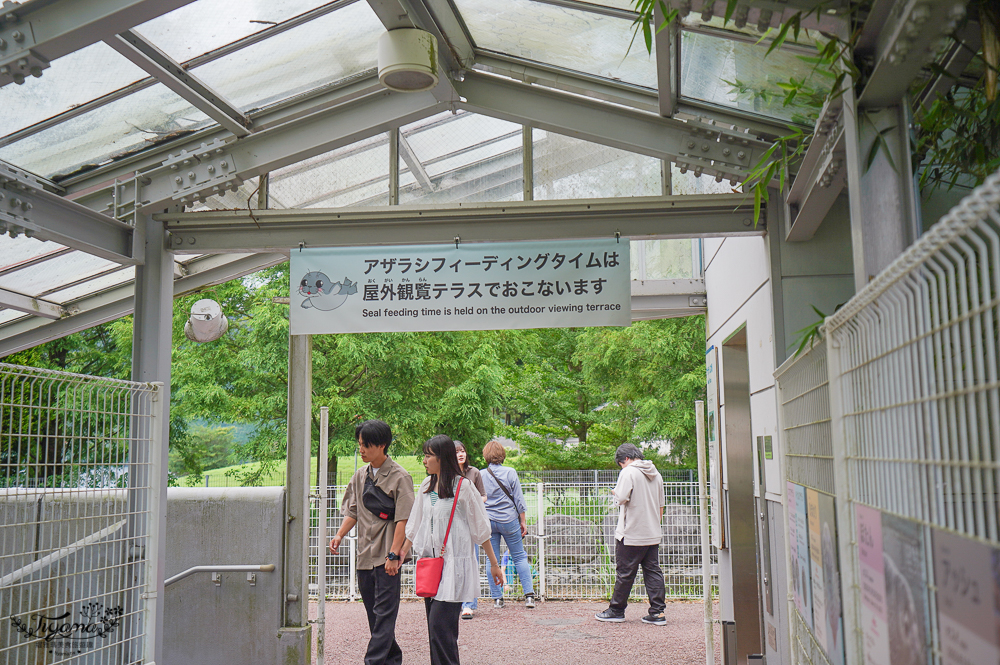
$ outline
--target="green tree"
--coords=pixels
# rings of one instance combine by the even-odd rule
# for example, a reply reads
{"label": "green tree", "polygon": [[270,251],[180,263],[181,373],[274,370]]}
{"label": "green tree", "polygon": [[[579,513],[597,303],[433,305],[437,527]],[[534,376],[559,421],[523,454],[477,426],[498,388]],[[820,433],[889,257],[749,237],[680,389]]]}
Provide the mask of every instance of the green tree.
{"label": "green tree", "polygon": [[188,485],[199,484],[205,471],[233,464],[233,452],[236,443],[234,433],[236,427],[212,427],[201,424],[196,424],[188,429],[188,445],[170,450],[169,461],[169,471],[178,476],[188,475]]}

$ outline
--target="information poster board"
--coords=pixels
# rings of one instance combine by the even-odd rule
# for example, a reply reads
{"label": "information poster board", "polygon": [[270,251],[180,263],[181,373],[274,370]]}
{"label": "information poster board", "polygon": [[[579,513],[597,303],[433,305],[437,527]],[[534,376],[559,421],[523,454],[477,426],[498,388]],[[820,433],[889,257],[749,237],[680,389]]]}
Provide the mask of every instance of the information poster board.
{"label": "information poster board", "polygon": [[818,492],[818,504],[822,578],[825,612],[821,617],[817,617],[814,610],[814,622],[825,621],[823,629],[825,636],[825,651],[832,665],[844,665],[845,661],[841,583],[838,547],[835,502],[834,497]]}
{"label": "information poster board", "polygon": [[890,659],[887,618],[886,620],[885,576],[882,546],[882,533],[881,514],[878,510],[856,503],[856,514],[858,554],[861,595],[861,624],[863,640],[864,665],[889,665]]}
{"label": "information poster board", "polygon": [[811,488],[806,488],[806,494],[811,583],[812,609],[813,617],[812,621],[813,633],[818,643],[825,648],[827,643],[827,637],[825,615],[826,611],[821,532],[821,526],[819,510],[819,492]]}
{"label": "information poster board", "polygon": [[317,334],[371,332],[480,330],[599,326],[628,326],[631,322],[631,290],[629,243],[612,239],[487,243],[452,245],[412,245],[291,249],[290,334]]}
{"label": "information poster board", "polygon": [[922,526],[913,521],[884,513],[881,517],[885,588],[885,603],[887,626],[892,665],[927,665],[929,646],[926,639],[927,633],[928,615],[926,595],[926,559]]}
{"label": "information poster board", "polygon": [[725,537],[725,518],[722,488],[722,465],[719,402],[719,380],[717,347],[711,346],[706,352],[707,419],[706,428],[706,436],[708,448],[710,493],[711,535],[712,545],[719,549],[724,549],[728,546]]}
{"label": "information poster board", "polygon": [[933,550],[937,599],[938,625],[943,665],[975,665],[1000,662],[1000,603],[1000,587],[997,582],[1000,571],[1000,551],[984,544],[946,531],[935,530],[933,534]]}
{"label": "information poster board", "polygon": [[812,628],[812,588],[809,549],[809,537],[807,504],[805,487],[792,483],[791,488],[795,495],[796,539],[796,547],[797,561],[796,566],[799,579],[799,594],[796,598],[796,604],[801,615],[807,624]]}

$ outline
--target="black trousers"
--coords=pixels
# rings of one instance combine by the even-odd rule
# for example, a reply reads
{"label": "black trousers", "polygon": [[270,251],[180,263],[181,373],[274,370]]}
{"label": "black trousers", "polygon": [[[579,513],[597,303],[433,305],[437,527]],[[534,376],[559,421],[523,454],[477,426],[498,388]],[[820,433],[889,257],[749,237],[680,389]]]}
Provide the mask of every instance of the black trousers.
{"label": "black trousers", "polygon": [[610,605],[612,609],[624,611],[628,603],[628,598],[632,589],[637,571],[641,565],[643,573],[643,580],[649,597],[650,613],[659,613],[665,611],[665,588],[663,575],[658,562],[658,544],[638,546],[625,545],[622,541],[616,539],[616,582]]}
{"label": "black trousers", "polygon": [[425,598],[425,606],[427,618],[430,649],[430,665],[459,665],[458,634],[462,604],[458,602],[448,602],[438,601],[431,598]]}
{"label": "black trousers", "polygon": [[385,571],[385,565],[369,570],[358,570],[357,574],[360,592],[367,614],[371,636],[364,661],[365,665],[402,665],[402,652],[395,638],[395,626],[399,608],[401,587],[401,575],[389,576]]}

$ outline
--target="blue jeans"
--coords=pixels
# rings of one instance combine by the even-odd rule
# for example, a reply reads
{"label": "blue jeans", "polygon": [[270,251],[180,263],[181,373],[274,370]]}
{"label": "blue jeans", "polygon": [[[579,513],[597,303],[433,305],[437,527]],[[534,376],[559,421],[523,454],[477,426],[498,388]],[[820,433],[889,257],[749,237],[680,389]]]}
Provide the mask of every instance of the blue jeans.
{"label": "blue jeans", "polygon": [[[492,531],[491,536],[491,544],[499,561],[500,539],[502,535],[518,574],[525,595],[533,594],[533,582],[531,568],[522,540],[519,519],[506,523],[501,523],[491,520]],[[502,594],[502,588],[496,585],[494,581],[490,575],[490,590],[492,598],[500,598]]]}
{"label": "blue jeans", "polygon": [[[464,609],[468,608],[469,609],[476,610],[478,606],[478,597],[470,602],[462,602],[462,608]],[[473,544],[474,557],[477,562],[477,569],[478,571],[479,553],[479,544]],[[477,585],[477,597],[478,595],[478,590],[481,589],[481,580]]]}

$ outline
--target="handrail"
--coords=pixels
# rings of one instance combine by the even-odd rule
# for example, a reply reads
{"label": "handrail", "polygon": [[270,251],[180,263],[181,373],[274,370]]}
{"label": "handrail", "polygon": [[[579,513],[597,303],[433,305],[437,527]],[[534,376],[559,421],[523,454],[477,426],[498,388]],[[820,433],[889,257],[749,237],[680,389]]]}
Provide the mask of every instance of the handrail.
{"label": "handrail", "polygon": [[21,579],[38,571],[57,561],[66,557],[87,546],[97,542],[115,533],[125,525],[128,520],[122,520],[91,534],[73,543],[24,566],[0,579],[0,589],[12,585]]}
{"label": "handrail", "polygon": [[260,564],[258,565],[205,565],[192,567],[165,580],[164,585],[166,587],[191,575],[200,572],[272,572],[275,568],[275,564]]}

